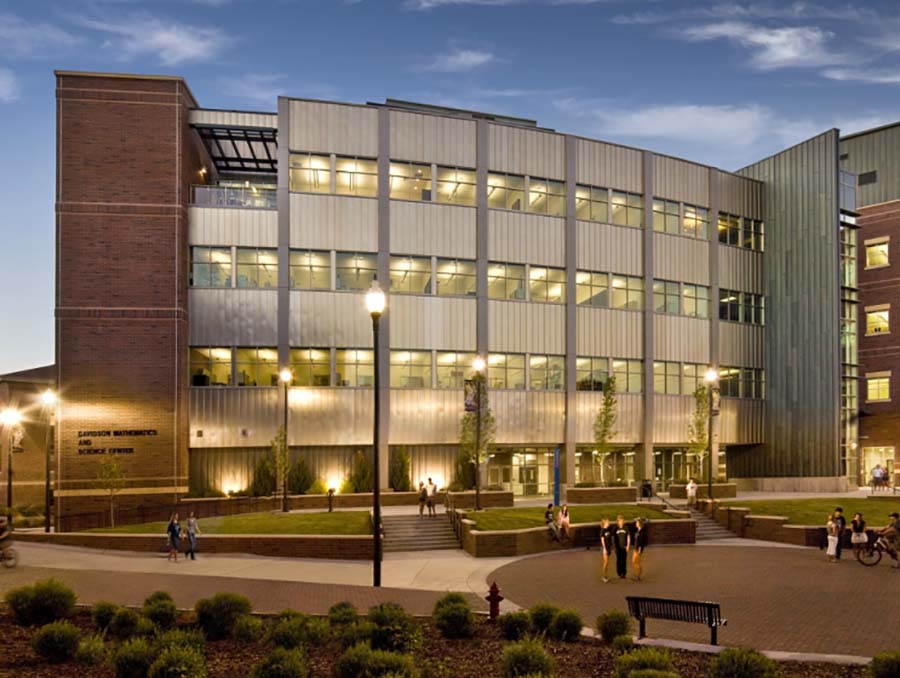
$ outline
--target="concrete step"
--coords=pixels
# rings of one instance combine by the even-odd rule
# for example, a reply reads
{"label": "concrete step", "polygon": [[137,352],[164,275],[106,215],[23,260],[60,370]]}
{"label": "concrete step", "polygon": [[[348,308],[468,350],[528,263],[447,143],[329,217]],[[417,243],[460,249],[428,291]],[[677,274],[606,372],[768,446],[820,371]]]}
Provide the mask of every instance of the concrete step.
{"label": "concrete step", "polygon": [[386,516],[382,518],[384,529],[384,551],[389,552],[458,549],[459,544],[448,517],[444,515],[439,515],[433,518],[425,517],[420,519],[418,515],[404,515],[402,516]]}
{"label": "concrete step", "polygon": [[733,538],[737,536],[714,520],[702,513],[697,511],[691,511],[691,516],[696,522],[696,541],[710,541],[712,540]]}

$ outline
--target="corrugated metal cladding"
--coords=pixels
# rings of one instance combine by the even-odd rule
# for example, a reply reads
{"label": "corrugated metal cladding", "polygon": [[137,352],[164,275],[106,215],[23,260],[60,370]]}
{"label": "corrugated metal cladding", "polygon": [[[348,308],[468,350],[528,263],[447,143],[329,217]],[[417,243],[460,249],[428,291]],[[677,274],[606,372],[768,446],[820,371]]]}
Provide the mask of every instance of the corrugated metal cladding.
{"label": "corrugated metal cladding", "polygon": [[300,389],[295,387],[289,393],[290,418],[289,427],[290,431],[289,440],[290,445],[371,445],[373,432],[373,390],[369,388]]}
{"label": "corrugated metal cladding", "polygon": [[576,144],[577,183],[610,188],[637,193],[643,193],[643,153],[638,150],[612,144],[578,138]]}
{"label": "corrugated metal cladding", "polygon": [[641,358],[643,354],[643,313],[639,311],[628,311],[586,307],[578,307],[576,313],[576,351],[579,356],[614,357],[621,358]]}
{"label": "corrugated metal cladding", "polygon": [[398,449],[404,449],[410,454],[410,467],[413,486],[417,487],[419,482],[427,482],[428,478],[432,478],[439,487],[444,487],[455,479],[455,464],[459,448],[455,445],[409,445],[407,446],[392,446],[391,451],[394,455]]}
{"label": "corrugated metal cladding", "polygon": [[765,293],[763,274],[764,274],[764,255],[759,252],[734,246],[718,244],[719,276],[719,288],[730,289],[761,294]]}
{"label": "corrugated metal cladding", "polygon": [[474,121],[440,116],[394,111],[390,113],[390,137],[391,159],[396,160],[431,163],[468,168],[474,168],[476,164],[476,125]]}
{"label": "corrugated metal cladding", "polygon": [[729,455],[729,473],[735,477],[771,476],[782,477],[818,477],[839,475],[839,408],[840,398],[838,222],[837,188],[838,130],[832,130],[742,170],[742,174],[765,182],[766,246],[765,286],[767,295],[765,342],[770,348],[766,366],[767,413],[764,447],[752,453]]}
{"label": "corrugated metal cladding", "polygon": [[[720,413],[716,423],[715,439],[720,445],[757,444],[763,442],[764,401],[722,398]],[[654,443],[661,445],[683,445],[688,438],[688,425],[696,406],[694,398],[690,396],[662,395],[654,395]]]}
{"label": "corrugated metal cladding", "polygon": [[364,293],[317,291],[301,291],[291,290],[290,297],[289,342],[293,347],[317,347],[372,348],[372,332],[371,319],[365,312]]}
{"label": "corrugated metal cladding", "polygon": [[277,345],[277,290],[240,288],[234,289],[211,289],[193,288],[189,290],[190,344],[196,346],[268,346],[273,347]]}
{"label": "corrugated metal cladding", "polygon": [[188,221],[189,227],[189,244],[193,245],[265,247],[277,248],[277,236],[278,216],[276,210],[224,208],[189,207]]}
{"label": "corrugated metal cladding", "polygon": [[[713,169],[715,179],[718,183],[719,211],[755,219],[764,219],[762,202],[763,190],[763,184],[752,179]],[[710,223],[714,224],[717,215],[713,215]]]}
{"label": "corrugated metal cladding", "polygon": [[666,395],[653,395],[654,419],[653,442],[657,444],[678,444],[688,440],[688,428],[691,416],[695,410],[695,399],[690,396]]}
{"label": "corrugated metal cladding", "polygon": [[392,253],[469,259],[476,259],[476,210],[470,207],[412,202],[392,200],[390,207],[390,237]]}
{"label": "corrugated metal cladding", "polygon": [[576,221],[576,236],[578,245],[576,255],[578,269],[643,276],[643,233],[641,229],[583,221]]}
{"label": "corrugated metal cladding", "polygon": [[725,321],[719,321],[719,361],[721,365],[730,366],[739,366],[765,368],[764,353],[765,327]]}
{"label": "corrugated metal cladding", "polygon": [[543,353],[561,355],[565,354],[565,306],[561,304],[490,300],[488,304],[489,310],[489,322],[488,326],[489,350],[495,352]]}
{"label": "corrugated metal cladding", "polygon": [[209,125],[238,127],[277,128],[277,113],[262,113],[206,109],[194,109],[189,112],[189,124],[194,125]]}
{"label": "corrugated metal cladding", "polygon": [[900,199],[900,164],[896,161],[900,153],[900,124],[890,127],[839,141],[841,156],[847,156],[840,161],[841,169],[860,175],[871,172],[876,172],[876,182],[859,184],[857,194],[858,208]]}
{"label": "corrugated metal cladding", "polygon": [[710,333],[708,320],[680,316],[660,314],[653,314],[654,348],[653,359],[668,361],[682,361],[687,362],[709,364],[709,339]]}
{"label": "corrugated metal cladding", "polygon": [[490,406],[496,418],[496,444],[558,444],[564,440],[565,416],[565,396],[564,392],[540,391],[490,391]]}
{"label": "corrugated metal cladding", "polygon": [[654,155],[653,190],[654,196],[674,200],[686,202],[696,206],[709,207],[709,168],[698,164],[662,155]]}
{"label": "corrugated metal cladding", "polygon": [[490,210],[488,218],[488,258],[493,261],[527,263],[560,267],[565,267],[565,219],[503,210]]}
{"label": "corrugated metal cladding", "polygon": [[290,125],[289,146],[290,150],[328,153],[375,158],[378,152],[378,114],[376,108],[354,105],[290,100]]}
{"label": "corrugated metal cladding", "polygon": [[464,397],[462,389],[392,389],[390,401],[390,444],[456,444],[459,438],[459,422],[463,413]]}
{"label": "corrugated metal cladding", "polygon": [[709,242],[685,237],[660,233],[654,233],[654,256],[653,261],[654,267],[653,278],[675,281],[680,281],[708,286],[710,282],[709,267]]}
{"label": "corrugated metal cladding", "polygon": [[[752,444],[764,442],[764,427],[766,411],[766,402],[761,400],[744,400],[732,398],[722,398],[718,420],[718,439],[721,444],[729,445]],[[735,475],[729,466],[729,475]],[[732,460],[729,453],[729,465]]]}
{"label": "corrugated metal cladding", "polygon": [[371,198],[303,194],[291,193],[290,198],[290,247],[301,248],[370,252],[376,252],[378,248],[378,201]]}
{"label": "corrugated metal cladding", "polygon": [[278,388],[228,388],[190,389],[190,447],[242,447],[269,446],[281,421],[278,405]]}
{"label": "corrugated metal cladding", "polygon": [[[615,434],[611,440],[615,443],[635,443],[641,441],[643,433],[643,395],[617,394],[617,418],[614,430]],[[578,444],[590,445],[594,443],[594,436],[593,427],[597,413],[602,403],[603,393],[595,392],[576,392],[575,397],[575,407],[576,415],[575,438]]]}
{"label": "corrugated metal cladding", "polygon": [[390,319],[391,325],[391,347],[399,348],[469,351],[476,351],[476,299],[469,298],[434,297],[398,294],[391,297]]}
{"label": "corrugated metal cladding", "polygon": [[504,125],[489,124],[489,170],[507,172],[544,178],[563,180],[565,176],[565,144],[563,135]]}

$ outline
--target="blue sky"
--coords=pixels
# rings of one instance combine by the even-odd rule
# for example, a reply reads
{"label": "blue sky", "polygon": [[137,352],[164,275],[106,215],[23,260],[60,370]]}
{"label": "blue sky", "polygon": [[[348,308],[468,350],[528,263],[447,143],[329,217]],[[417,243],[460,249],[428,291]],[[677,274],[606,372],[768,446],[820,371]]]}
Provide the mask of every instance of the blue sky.
{"label": "blue sky", "polygon": [[52,362],[54,287],[54,69],[176,74],[184,76],[202,106],[274,111],[278,94],[362,102],[400,98],[535,118],[543,126],[648,148],[733,170],[835,125],[847,133],[900,119],[900,7],[895,0],[864,2],[777,2],[694,0],[298,0],[0,0],[0,136],[4,161],[0,167],[0,373]]}

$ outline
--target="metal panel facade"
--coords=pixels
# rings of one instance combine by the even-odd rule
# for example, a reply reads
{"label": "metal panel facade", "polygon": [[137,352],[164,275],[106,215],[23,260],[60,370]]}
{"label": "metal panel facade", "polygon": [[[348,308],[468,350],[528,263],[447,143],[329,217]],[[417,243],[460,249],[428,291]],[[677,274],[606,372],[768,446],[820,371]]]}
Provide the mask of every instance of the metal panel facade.
{"label": "metal panel facade", "polygon": [[376,108],[344,104],[290,100],[290,121],[289,150],[294,151],[303,151],[375,158],[378,154],[378,117]]}
{"label": "metal panel facade", "polygon": [[762,400],[745,400],[733,398],[722,398],[721,403],[718,433],[720,444],[733,445],[758,444],[764,442],[764,428],[766,409],[766,402]]}
{"label": "metal panel facade", "polygon": [[739,247],[717,244],[719,261],[719,286],[723,288],[761,294],[765,293],[763,276],[764,272],[763,262],[765,256],[760,252]]}
{"label": "metal panel facade", "polygon": [[709,321],[701,319],[679,316],[653,313],[654,335],[654,359],[666,361],[680,361],[696,363],[709,364],[710,359],[709,350]]}
{"label": "metal panel facade", "polygon": [[565,219],[503,210],[490,210],[488,220],[488,258],[493,261],[527,263],[559,267],[565,267]]}
{"label": "metal panel facade", "polygon": [[578,269],[643,276],[643,232],[639,229],[585,221],[576,221],[578,249],[576,254]]}
{"label": "metal panel facade", "polygon": [[208,109],[194,109],[189,112],[189,122],[193,125],[209,125],[224,126],[269,128],[273,129],[277,128],[277,113],[266,113]]}
{"label": "metal panel facade", "polygon": [[191,288],[189,292],[190,332],[190,344],[194,346],[255,346],[276,347],[278,342],[277,329],[277,290],[236,288],[214,289]]}
{"label": "metal panel facade", "polygon": [[316,291],[295,291],[290,292],[290,346],[297,347],[371,348],[373,342],[371,320],[365,308],[365,302],[363,293]]}
{"label": "metal panel facade", "polygon": [[391,217],[391,249],[393,253],[467,259],[474,260],[476,256],[476,210],[470,207],[393,200],[390,205]]}
{"label": "metal panel facade", "polygon": [[491,352],[500,352],[539,353],[561,355],[565,355],[565,305],[490,300],[488,304],[489,326],[488,345]]}
{"label": "metal panel facade", "polygon": [[669,395],[663,395],[655,394],[654,399],[654,419],[653,440],[655,444],[679,445],[688,439],[688,428],[692,414],[696,407],[695,399],[691,396]]}
{"label": "metal panel facade", "polygon": [[278,405],[278,388],[260,387],[234,387],[230,388],[195,388],[190,390],[190,447],[242,447],[269,446],[281,421]]}
{"label": "metal panel facade", "polygon": [[435,297],[396,294],[391,296],[391,347],[409,349],[475,351],[476,345],[476,299],[470,298]]}
{"label": "metal panel facade", "polygon": [[698,164],[662,155],[656,155],[654,162],[654,196],[671,200],[682,201],[696,206],[709,207],[709,168]]}
{"label": "metal panel facade", "polygon": [[765,328],[760,326],[732,322],[720,321],[719,326],[719,352],[721,365],[763,368],[765,366],[764,355]]}
{"label": "metal panel facade", "polygon": [[565,396],[564,392],[540,391],[516,391],[490,390],[489,401],[497,422],[496,444],[557,444],[562,442],[564,437]]}
{"label": "metal panel facade", "polygon": [[189,225],[189,245],[268,247],[273,248],[277,246],[278,214],[275,210],[230,208],[189,207],[188,221]]}
{"label": "metal panel facade", "polygon": [[896,161],[900,152],[900,125],[894,125],[885,128],[841,139],[840,144],[840,151],[843,158],[840,162],[841,169],[860,175],[875,171],[876,175],[874,182],[861,183],[858,187],[857,197],[859,206],[863,207],[900,199],[900,164]]}
{"label": "metal panel facade", "polygon": [[579,183],[639,193],[643,192],[643,166],[642,151],[607,143],[579,138],[576,140],[577,172],[576,181]]}
{"label": "metal panel facade", "polygon": [[673,281],[680,281],[704,285],[710,285],[709,264],[709,245],[708,241],[661,233],[654,233],[654,278]]}
{"label": "metal panel facade", "polygon": [[577,309],[576,331],[577,335],[577,355],[584,356],[630,358],[643,358],[643,314],[638,311],[628,311],[586,307],[582,306]]}
{"label": "metal panel facade", "polygon": [[493,171],[508,172],[550,179],[563,180],[565,176],[565,158],[564,137],[558,134],[506,125],[490,124],[489,141],[490,162],[489,169]]}
{"label": "metal panel facade", "polygon": [[378,203],[376,199],[367,198],[291,193],[290,198],[290,246],[296,248],[331,249],[366,252],[376,252],[378,248]]}
{"label": "metal panel facade", "polygon": [[[611,440],[615,443],[636,443],[642,441],[643,429],[643,395],[617,394],[617,418],[615,426],[615,434]],[[603,394],[598,392],[578,392],[575,397],[576,405],[575,414],[576,418],[575,427],[575,434],[578,444],[591,445],[595,442],[593,428],[597,413],[602,403]]]}
{"label": "metal panel facade", "polygon": [[392,389],[390,398],[391,420],[390,441],[392,445],[409,444],[425,445],[430,444],[456,444],[459,439],[459,422],[463,412],[464,397],[462,389]]}
{"label": "metal panel facade", "polygon": [[[763,186],[761,182],[745,177],[716,170],[712,171],[717,183],[719,203],[718,209],[724,212],[754,219],[764,219],[762,204]],[[714,220],[718,215],[712,215]]]}
{"label": "metal panel facade", "polygon": [[476,125],[474,121],[432,115],[391,111],[390,136],[391,159],[395,160],[431,163],[468,168],[474,168],[476,163]]}

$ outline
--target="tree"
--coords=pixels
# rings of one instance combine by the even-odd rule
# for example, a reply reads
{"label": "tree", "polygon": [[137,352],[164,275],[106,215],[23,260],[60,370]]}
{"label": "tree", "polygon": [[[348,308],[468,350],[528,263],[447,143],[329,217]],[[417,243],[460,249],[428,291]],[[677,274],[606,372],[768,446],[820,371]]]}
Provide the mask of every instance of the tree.
{"label": "tree", "polygon": [[274,465],[274,475],[276,483],[275,492],[281,491],[282,497],[282,511],[287,512],[287,477],[289,466],[287,436],[285,428],[281,426],[271,444],[271,458]]}
{"label": "tree", "polygon": [[256,497],[263,496],[270,496],[275,494],[276,487],[275,466],[272,449],[268,449],[256,463],[249,489],[249,494]]}
{"label": "tree", "polygon": [[391,457],[389,475],[390,485],[396,492],[409,491],[411,488],[410,471],[410,455],[405,447],[400,447],[394,451]]}
{"label": "tree", "polygon": [[362,451],[357,451],[354,460],[353,467],[350,474],[344,481],[340,490],[342,494],[369,492],[373,491],[374,485],[374,480],[373,467],[366,454]]}
{"label": "tree", "polygon": [[306,494],[315,481],[315,477],[302,455],[299,456],[291,467],[288,476],[288,489],[290,494]]}
{"label": "tree", "polygon": [[688,426],[688,451],[702,459],[708,452],[709,396],[708,388],[704,385],[700,385],[694,392],[695,408],[690,418]]}
{"label": "tree", "polygon": [[456,467],[456,481],[462,485],[463,489],[472,489],[475,484],[475,468],[479,467],[495,437],[496,431],[496,422],[490,408],[484,375],[477,372],[474,378],[476,389],[480,389],[481,428],[480,449],[476,450],[478,412],[464,412],[460,422],[459,445],[460,450]]}
{"label": "tree", "polygon": [[118,459],[115,457],[106,457],[100,462],[98,470],[98,480],[101,488],[107,492],[109,496],[110,508],[110,515],[111,527],[115,527],[115,496],[125,487],[125,477],[120,466]]}
{"label": "tree", "polygon": [[610,376],[603,385],[603,399],[594,421],[594,438],[596,450],[602,459],[611,449],[610,441],[617,433],[615,427],[617,416],[616,377]]}

